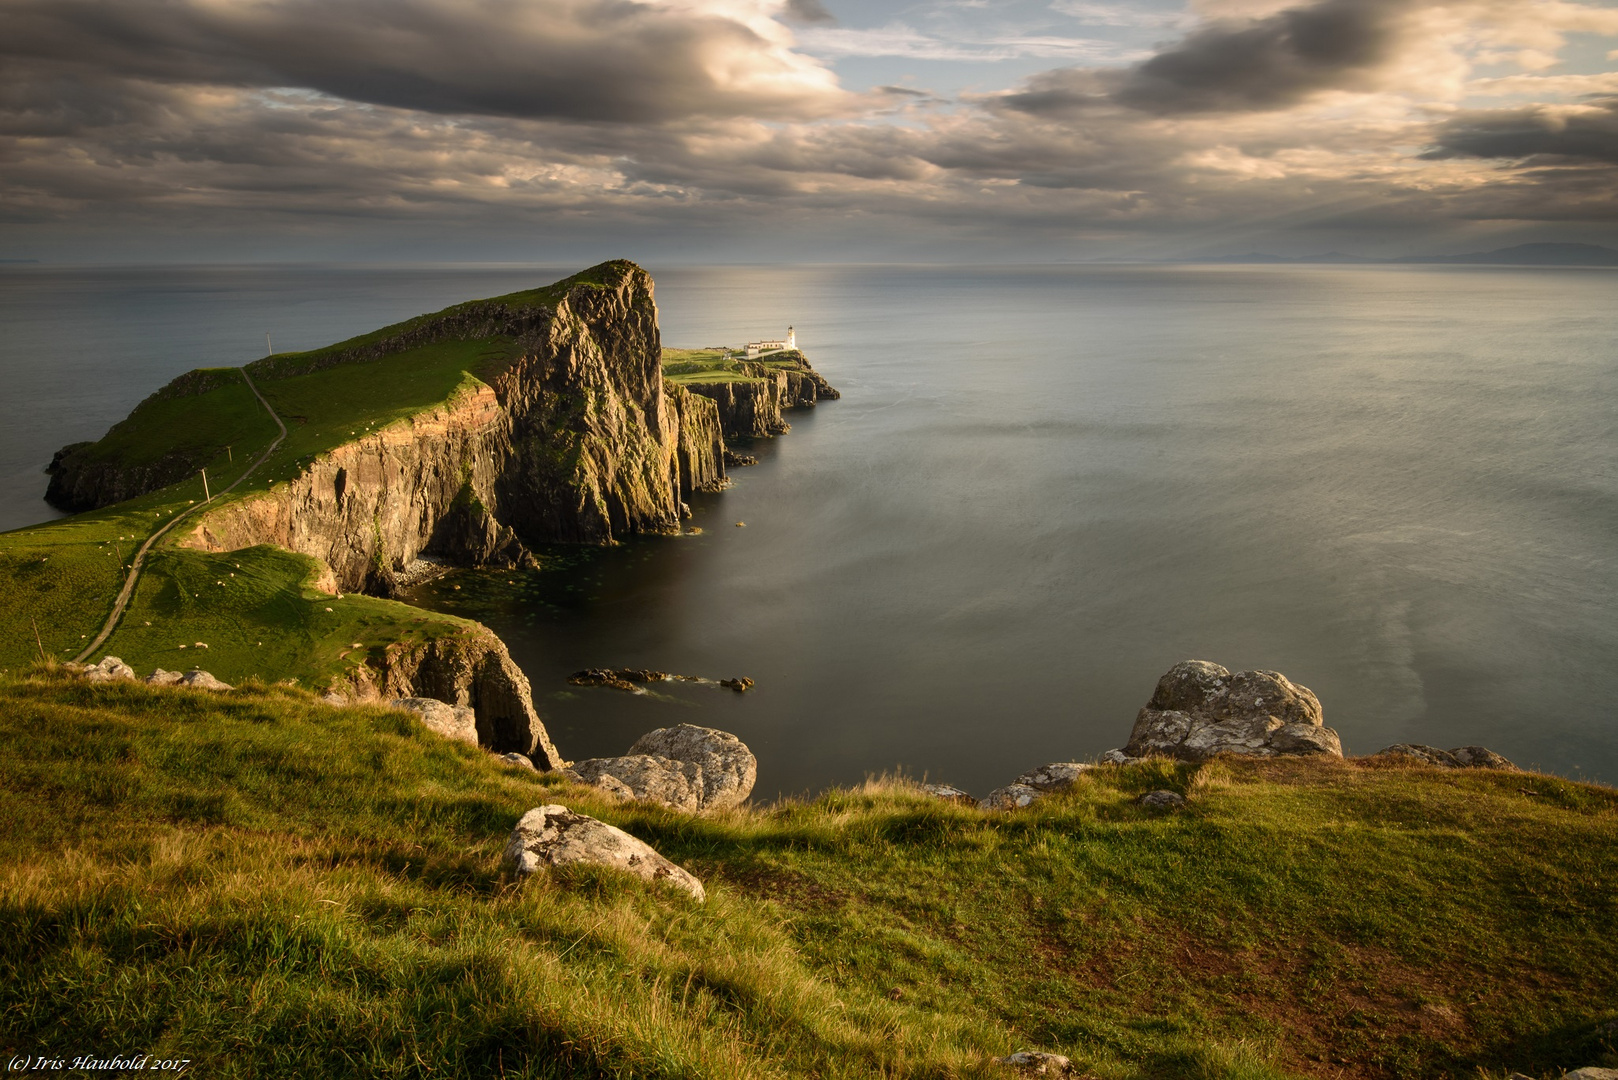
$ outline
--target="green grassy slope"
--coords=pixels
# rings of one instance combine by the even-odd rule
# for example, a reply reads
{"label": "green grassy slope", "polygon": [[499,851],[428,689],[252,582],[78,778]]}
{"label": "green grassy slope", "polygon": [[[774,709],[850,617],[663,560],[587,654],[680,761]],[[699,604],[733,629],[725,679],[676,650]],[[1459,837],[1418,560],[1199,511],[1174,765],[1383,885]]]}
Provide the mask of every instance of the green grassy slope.
{"label": "green grassy slope", "polygon": [[[894,782],[705,819],[613,802],[548,776],[504,770],[487,754],[431,737],[410,718],[369,708],[329,709],[302,692],[251,688],[226,695],[72,683],[50,675],[0,682],[0,789],[12,811],[0,823],[0,1045],[189,1055],[204,1076],[963,1077],[1003,1075],[987,1058],[1022,1046],[1061,1050],[1102,1078],[1453,1077],[1612,1063],[1618,1006],[1618,792],[1546,777],[1323,762],[1166,764],[1103,769],[1073,792],[1006,816],[941,803]],[[505,835],[524,809],[556,800],[624,827],[699,874],[710,891],[706,905],[604,872],[553,875],[517,887],[497,870]],[[1133,797],[1164,786],[1188,795],[1184,811],[1148,812]]]}

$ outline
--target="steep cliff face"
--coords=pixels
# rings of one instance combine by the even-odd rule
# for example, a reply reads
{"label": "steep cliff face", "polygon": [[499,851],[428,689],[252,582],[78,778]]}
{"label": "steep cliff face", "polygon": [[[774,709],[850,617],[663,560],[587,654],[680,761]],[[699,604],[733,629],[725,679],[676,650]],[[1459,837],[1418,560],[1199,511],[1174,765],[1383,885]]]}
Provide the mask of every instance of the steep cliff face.
{"label": "steep cliff face", "polygon": [[785,433],[791,429],[781,414],[788,409],[814,407],[819,399],[837,399],[840,395],[797,351],[773,356],[769,362],[746,362],[740,365],[744,380],[716,382],[693,382],[686,384],[691,391],[714,401],[718,409],[723,434],[733,438],[763,438]]}
{"label": "steep cliff face", "polygon": [[605,285],[576,286],[549,308],[501,317],[483,304],[476,320],[458,314],[447,329],[429,321],[398,337],[402,348],[447,332],[504,333],[519,340],[521,351],[473,391],[341,445],[305,466],[293,480],[204,514],[186,542],[220,551],[266,542],[318,557],[332,567],[335,588],[389,594],[394,574],[425,552],[468,565],[515,565],[528,558],[526,544],[547,541],[609,542],[632,532],[676,532],[691,491],[716,490],[726,482],[718,411],[712,402],[680,390],[665,392],[651,279],[632,264],[610,264]]}

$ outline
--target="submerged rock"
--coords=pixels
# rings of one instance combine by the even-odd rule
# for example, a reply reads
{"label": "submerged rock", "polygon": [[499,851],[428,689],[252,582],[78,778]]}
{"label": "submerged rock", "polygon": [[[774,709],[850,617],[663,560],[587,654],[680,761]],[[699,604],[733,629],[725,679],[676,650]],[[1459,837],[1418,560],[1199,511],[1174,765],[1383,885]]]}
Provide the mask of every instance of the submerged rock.
{"label": "submerged rock", "polygon": [[1379,751],[1378,756],[1389,755],[1413,759],[1426,764],[1446,768],[1485,768],[1515,770],[1514,764],[1501,755],[1480,746],[1463,746],[1448,751],[1420,744],[1394,744]]}
{"label": "submerged rock", "polygon": [[392,707],[413,713],[432,731],[447,738],[477,746],[478,740],[475,711],[468,705],[450,705],[435,699],[419,697],[394,698],[389,703]]}
{"label": "submerged rock", "polygon": [[1199,761],[1225,752],[1252,756],[1305,755],[1343,756],[1337,732],[1323,726],[1323,710],[1313,691],[1293,683],[1279,672],[1260,670],[1232,673],[1216,663],[1192,660],[1177,664],[1160,679],[1152,698],[1139,714],[1124,753],[1134,758],[1156,754]]}
{"label": "submerged rock", "polygon": [[615,827],[556,803],[533,808],[523,815],[509,838],[502,861],[518,878],[526,878],[544,866],[597,865],[620,869],[647,881],[664,883],[683,890],[700,902],[705,899],[705,889],[693,875],[656,852],[652,847]]}

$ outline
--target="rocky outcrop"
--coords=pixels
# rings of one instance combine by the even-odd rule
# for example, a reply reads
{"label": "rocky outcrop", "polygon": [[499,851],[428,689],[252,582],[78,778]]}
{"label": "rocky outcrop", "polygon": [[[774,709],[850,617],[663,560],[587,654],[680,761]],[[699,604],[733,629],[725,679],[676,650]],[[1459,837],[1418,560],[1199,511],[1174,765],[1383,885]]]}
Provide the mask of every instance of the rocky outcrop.
{"label": "rocky outcrop", "polygon": [[555,803],[534,808],[522,816],[508,841],[503,860],[509,871],[523,879],[542,868],[581,864],[603,866],[624,871],[647,881],[666,884],[685,891],[699,902],[705,900],[705,889],[693,875],[670,861],[643,842],[608,824]]}
{"label": "rocky outcrop", "polygon": [[85,667],[79,673],[79,677],[89,682],[134,681],[137,676],[133,669],[116,656],[107,655],[97,664]]}
{"label": "rocky outcrop", "polygon": [[980,809],[995,811],[1006,811],[1025,808],[1041,798],[1042,793],[1031,786],[1018,783],[1013,783],[992,791],[979,802]]}
{"label": "rocky outcrop", "polygon": [[684,498],[696,492],[713,493],[724,489],[730,482],[725,470],[729,461],[723,439],[723,429],[717,405],[713,400],[693,393],[682,385],[668,388],[667,394],[677,420],[678,432],[676,451],[680,490]]}
{"label": "rocky outcrop", "polygon": [[737,736],[714,729],[683,724],[650,732],[636,741],[625,756],[587,759],[573,764],[566,775],[622,798],[653,802],[690,813],[741,805],[749,797],[757,775],[757,759]]}
{"label": "rocky outcrop", "polygon": [[685,384],[690,391],[714,402],[724,436],[728,438],[765,438],[789,432],[790,426],[782,416],[783,403],[787,393],[788,383],[785,373],[772,372],[767,376],[735,381]]}
{"label": "rocky outcrop", "polygon": [[1205,661],[1187,661],[1176,665],[1160,679],[1153,697],[1140,712],[1124,753],[1133,757],[1161,755],[1199,761],[1225,752],[1252,756],[1303,755],[1343,756],[1337,732],[1323,726],[1323,713],[1317,697],[1305,687],[1295,685],[1279,672],[1256,670],[1232,674],[1222,666]]}
{"label": "rocky outcrop", "polygon": [[1043,793],[1066,791],[1075,786],[1085,774],[1095,768],[1093,764],[1073,762],[1059,762],[1044,765],[1025,773],[1017,778],[1013,783],[1026,786]]}
{"label": "rocky outcrop", "polygon": [[474,746],[479,744],[475,712],[471,707],[463,705],[453,705],[430,698],[414,697],[392,699],[388,704],[395,708],[412,713],[417,716],[428,729],[450,740],[464,742]]}
{"label": "rocky outcrop", "polygon": [[1424,764],[1447,768],[1484,768],[1514,770],[1515,766],[1507,758],[1481,746],[1466,746],[1445,750],[1418,744],[1394,744],[1379,751],[1378,756],[1386,755],[1409,759]]}
{"label": "rocky outcrop", "polygon": [[[160,489],[193,476],[217,454],[220,448],[212,445],[187,445],[168,448],[146,460],[132,461],[106,452],[104,442],[76,442],[57,451],[46,471],[51,478],[44,498],[53,506],[72,513],[104,507]],[[235,368],[196,369],[175,379],[140,403],[125,420],[114,426],[105,438],[116,444],[119,433],[142,426],[147,415],[162,402],[202,395],[222,387],[242,384],[240,372]]]}
{"label": "rocky outcrop", "polygon": [[473,711],[477,743],[497,753],[516,752],[531,758],[540,768],[555,769],[565,765],[533,707],[530,684],[497,636],[484,626],[473,624],[465,631],[422,642],[392,644],[364,666],[354,669],[345,688],[349,696],[360,701],[426,697],[450,706],[467,707]]}

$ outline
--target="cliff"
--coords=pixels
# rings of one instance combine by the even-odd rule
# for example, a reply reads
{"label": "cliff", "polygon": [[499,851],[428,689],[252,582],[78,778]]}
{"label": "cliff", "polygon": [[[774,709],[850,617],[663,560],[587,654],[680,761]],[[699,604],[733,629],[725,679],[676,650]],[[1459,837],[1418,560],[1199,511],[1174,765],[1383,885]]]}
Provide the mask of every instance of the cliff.
{"label": "cliff", "polygon": [[724,435],[734,438],[756,438],[771,437],[791,430],[781,413],[789,409],[814,407],[819,400],[836,399],[841,395],[812,367],[801,353],[794,350],[772,356],[767,361],[745,361],[734,364],[723,380],[705,381],[699,376],[683,384],[688,390],[715,401]]}
{"label": "cliff", "polygon": [[613,263],[585,273],[596,281],[570,285],[549,304],[526,306],[485,300],[390,335],[311,357],[271,358],[250,368],[273,403],[278,380],[304,377],[345,364],[373,365],[384,379],[390,357],[441,341],[508,339],[516,343],[510,354],[451,398],[333,447],[308,461],[292,479],[204,514],[185,542],[203,550],[226,550],[266,542],[317,557],[332,567],[334,587],[388,595],[396,573],[424,553],[471,565],[517,565],[528,559],[526,545],[543,541],[608,542],[635,532],[677,532],[691,492],[718,490],[726,481],[719,414],[714,402],[680,389],[665,390],[659,365],[661,351],[650,277],[630,263]]}

